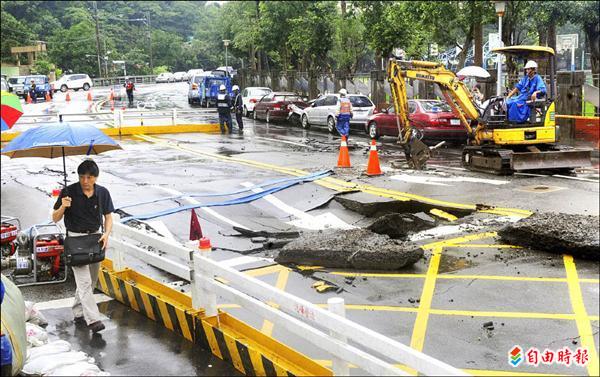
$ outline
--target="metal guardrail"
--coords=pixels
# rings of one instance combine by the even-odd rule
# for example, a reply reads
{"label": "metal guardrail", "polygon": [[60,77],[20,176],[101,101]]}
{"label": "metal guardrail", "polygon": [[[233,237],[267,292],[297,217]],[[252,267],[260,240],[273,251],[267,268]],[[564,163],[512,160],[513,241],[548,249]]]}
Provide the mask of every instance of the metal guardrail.
{"label": "metal guardrail", "polygon": [[[98,87],[107,86],[120,84],[124,84],[126,80],[126,76],[117,76],[119,77],[100,78],[96,78],[92,79],[94,87]],[[127,76],[135,83],[155,83],[155,80],[158,75],[146,75],[142,76]]]}
{"label": "metal guardrail", "polygon": [[[328,300],[328,310],[244,274],[220,262],[212,260],[210,250],[193,250],[165,237],[152,234],[115,222],[111,236],[110,250],[113,256],[113,267],[117,272],[126,268],[125,255],[139,257],[145,262],[188,281],[192,284],[192,309],[204,308],[206,315],[210,317],[217,315],[217,295],[238,304],[300,337],[315,346],[332,355],[334,375],[349,375],[348,362],[373,375],[409,375],[384,359],[390,359],[428,375],[467,375],[460,370],[345,318],[344,311],[344,299],[334,298]],[[349,344],[348,340],[361,345],[361,349]]]}
{"label": "metal guardrail", "polygon": [[[127,110],[115,109],[115,111],[107,111],[91,113],[62,113],[51,115],[36,114],[32,115],[25,114],[20,117],[16,124],[36,124],[55,121],[60,122],[66,121],[71,122],[85,122],[112,121],[114,127],[124,126],[124,119],[163,119],[168,120],[171,125],[177,125],[180,118],[188,116],[209,115],[217,115],[216,109],[206,109],[184,110],[173,109],[165,110],[125,109]],[[49,120],[49,118],[55,118],[55,120]]]}

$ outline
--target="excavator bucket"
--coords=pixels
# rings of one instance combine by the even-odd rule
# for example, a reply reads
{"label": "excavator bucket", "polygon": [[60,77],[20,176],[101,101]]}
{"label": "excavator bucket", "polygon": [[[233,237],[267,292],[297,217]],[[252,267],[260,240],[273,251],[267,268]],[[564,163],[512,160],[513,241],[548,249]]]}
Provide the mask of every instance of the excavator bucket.
{"label": "excavator bucket", "polygon": [[407,143],[403,143],[404,150],[407,161],[411,167],[417,170],[421,170],[426,167],[426,163],[430,156],[430,151],[429,147],[420,140],[416,138],[411,138]]}

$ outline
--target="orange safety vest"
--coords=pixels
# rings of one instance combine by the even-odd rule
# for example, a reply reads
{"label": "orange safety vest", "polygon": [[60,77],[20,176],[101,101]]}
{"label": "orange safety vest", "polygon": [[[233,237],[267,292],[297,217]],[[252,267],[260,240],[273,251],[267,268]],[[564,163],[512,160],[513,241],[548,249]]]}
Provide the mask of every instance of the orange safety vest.
{"label": "orange safety vest", "polygon": [[348,98],[340,98],[340,111],[339,109],[340,114],[350,114],[351,112],[351,103]]}

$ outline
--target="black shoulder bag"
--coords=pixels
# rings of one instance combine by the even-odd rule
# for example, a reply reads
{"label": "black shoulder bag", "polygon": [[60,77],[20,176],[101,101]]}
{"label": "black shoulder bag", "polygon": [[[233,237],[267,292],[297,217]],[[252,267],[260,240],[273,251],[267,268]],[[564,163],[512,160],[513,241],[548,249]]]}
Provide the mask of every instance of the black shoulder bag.
{"label": "black shoulder bag", "polygon": [[79,236],[69,236],[67,230],[67,236],[64,242],[66,261],[69,266],[76,266],[87,265],[103,261],[105,258],[105,250],[102,244],[98,242],[104,231],[100,199],[98,196],[98,203],[101,226],[101,233],[96,233]]}

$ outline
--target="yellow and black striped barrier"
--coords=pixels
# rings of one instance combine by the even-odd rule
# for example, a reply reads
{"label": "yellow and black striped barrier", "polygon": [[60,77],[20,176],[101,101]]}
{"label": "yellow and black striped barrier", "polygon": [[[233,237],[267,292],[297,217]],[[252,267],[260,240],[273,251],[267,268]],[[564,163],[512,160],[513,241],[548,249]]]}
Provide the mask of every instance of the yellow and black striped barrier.
{"label": "yellow and black striped barrier", "polygon": [[224,312],[219,311],[218,316],[206,317],[203,310],[194,310],[190,296],[169,287],[133,270],[114,271],[110,260],[106,259],[102,264],[99,276],[99,287],[104,293],[193,342],[208,350],[221,359],[232,364],[239,371],[247,375],[270,376],[296,376],[303,375],[326,376],[332,375],[331,370]]}

